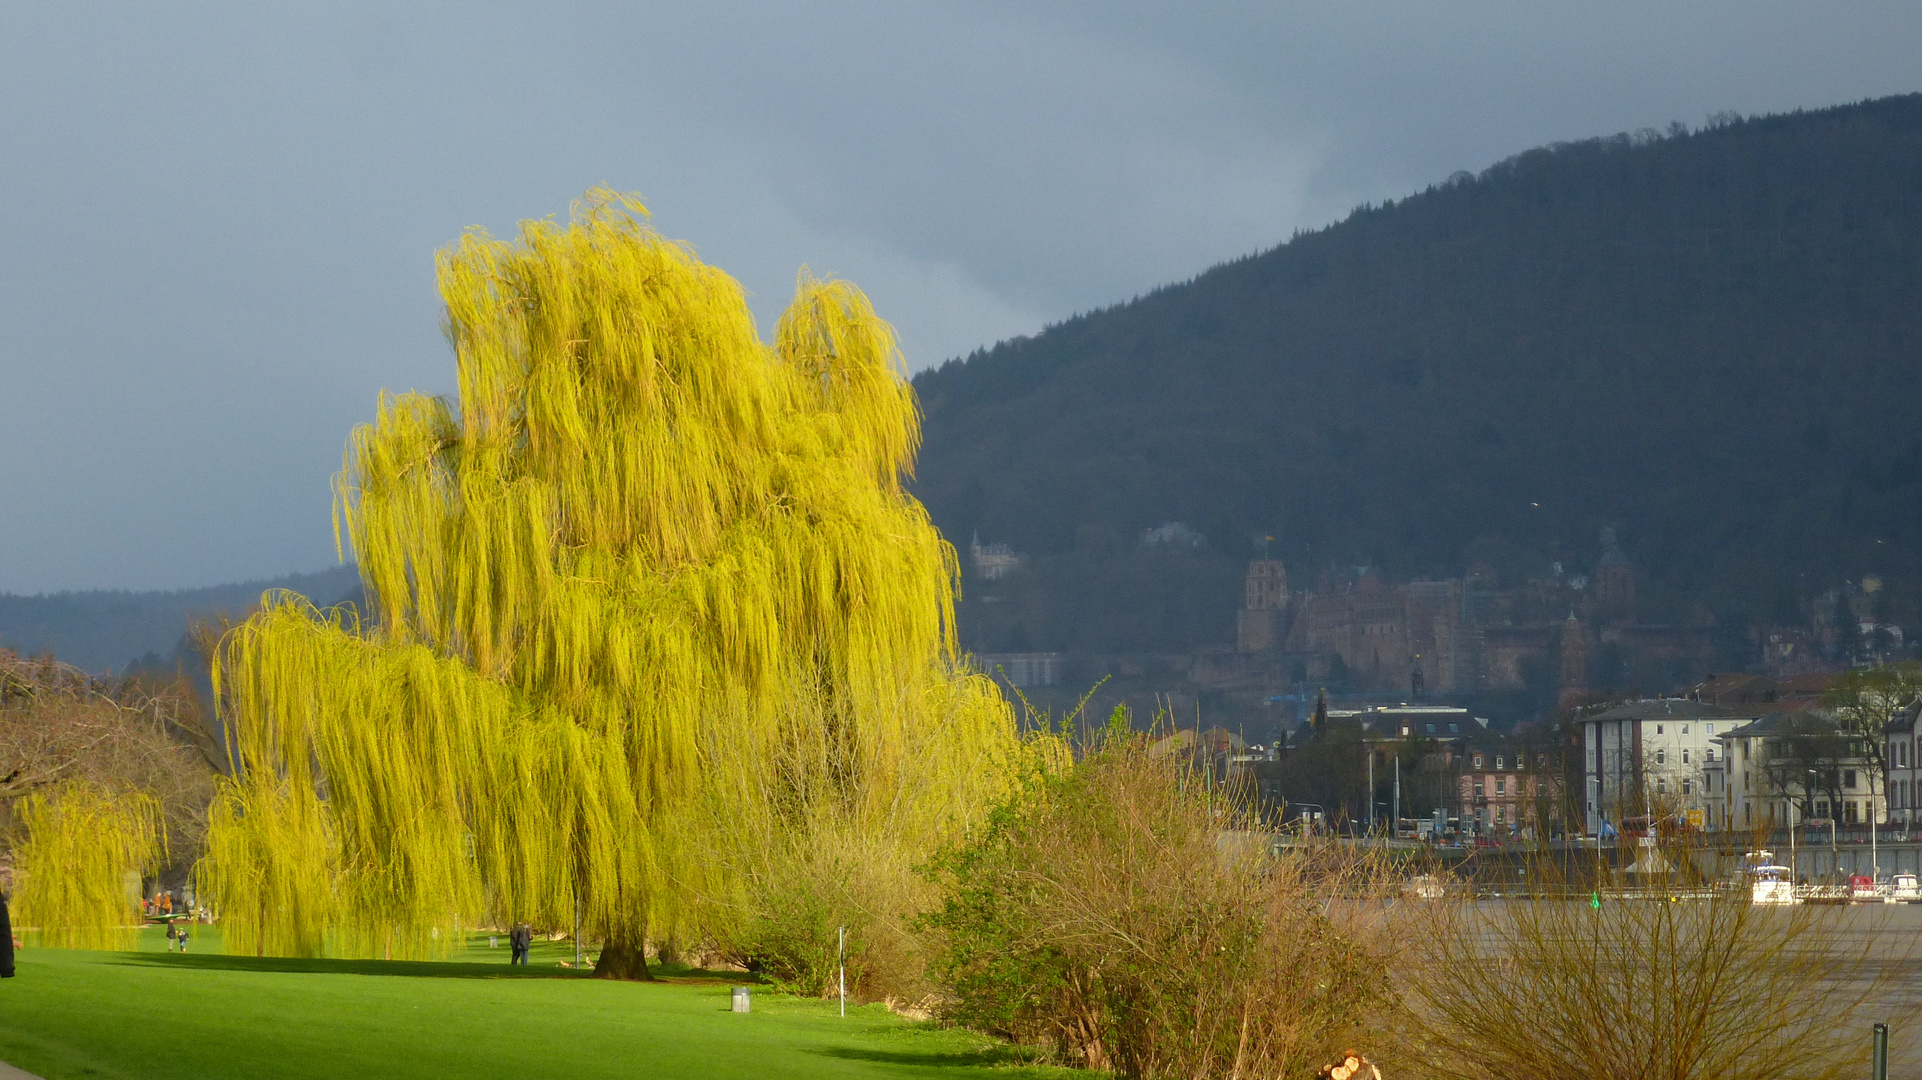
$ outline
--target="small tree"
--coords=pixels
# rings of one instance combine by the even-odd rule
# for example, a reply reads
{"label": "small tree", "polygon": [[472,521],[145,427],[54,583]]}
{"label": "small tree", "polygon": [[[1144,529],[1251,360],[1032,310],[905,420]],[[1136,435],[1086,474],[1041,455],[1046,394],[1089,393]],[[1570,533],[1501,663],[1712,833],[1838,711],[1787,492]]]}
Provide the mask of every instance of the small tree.
{"label": "small tree", "polygon": [[1862,760],[1866,762],[1871,789],[1870,819],[1874,818],[1874,805],[1880,783],[1886,776],[1887,733],[1890,726],[1922,697],[1922,664],[1913,662],[1847,671],[1832,682],[1823,700],[1841,730],[1851,736],[1856,743]]}

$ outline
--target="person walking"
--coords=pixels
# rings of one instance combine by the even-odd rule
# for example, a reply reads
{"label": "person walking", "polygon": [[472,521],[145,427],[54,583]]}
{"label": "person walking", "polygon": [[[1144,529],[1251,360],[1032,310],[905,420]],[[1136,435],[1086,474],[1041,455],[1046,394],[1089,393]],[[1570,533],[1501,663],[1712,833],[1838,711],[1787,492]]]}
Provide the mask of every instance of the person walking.
{"label": "person walking", "polygon": [[0,893],[0,978],[10,978],[15,976],[14,946],[8,906],[8,898],[4,893]]}
{"label": "person walking", "polygon": [[518,964],[525,966],[528,962],[528,957],[531,946],[531,928],[525,922],[517,922],[510,930],[510,945],[512,952],[509,965]]}

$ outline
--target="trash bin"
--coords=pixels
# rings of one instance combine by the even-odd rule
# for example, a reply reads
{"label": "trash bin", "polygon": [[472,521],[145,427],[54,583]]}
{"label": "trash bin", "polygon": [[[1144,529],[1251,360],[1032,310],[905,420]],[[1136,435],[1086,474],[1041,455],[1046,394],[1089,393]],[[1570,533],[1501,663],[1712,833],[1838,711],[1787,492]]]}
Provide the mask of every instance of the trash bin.
{"label": "trash bin", "polygon": [[745,986],[732,987],[731,994],[731,1011],[737,1013],[750,1013],[750,988]]}

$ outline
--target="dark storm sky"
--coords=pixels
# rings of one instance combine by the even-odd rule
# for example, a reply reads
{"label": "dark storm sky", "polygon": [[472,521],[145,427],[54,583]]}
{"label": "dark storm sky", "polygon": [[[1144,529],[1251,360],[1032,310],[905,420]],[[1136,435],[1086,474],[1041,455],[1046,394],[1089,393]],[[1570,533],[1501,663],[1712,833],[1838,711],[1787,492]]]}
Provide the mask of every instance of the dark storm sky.
{"label": "dark storm sky", "polygon": [[1922,4],[1131,4],[1081,4],[293,5],[8,5],[0,8],[0,591],[181,587],[319,568],[333,562],[328,483],[351,425],[369,419],[380,389],[451,391],[452,365],[438,331],[431,256],[471,224],[505,234],[523,217],[565,216],[570,200],[595,183],[642,193],[661,227],[744,281],[767,327],[803,265],[856,280],[896,325],[915,368],[1119,300],[1338,218],[1356,203],[1399,195],[1545,142],[1740,113],[1815,107],[1922,88]]}

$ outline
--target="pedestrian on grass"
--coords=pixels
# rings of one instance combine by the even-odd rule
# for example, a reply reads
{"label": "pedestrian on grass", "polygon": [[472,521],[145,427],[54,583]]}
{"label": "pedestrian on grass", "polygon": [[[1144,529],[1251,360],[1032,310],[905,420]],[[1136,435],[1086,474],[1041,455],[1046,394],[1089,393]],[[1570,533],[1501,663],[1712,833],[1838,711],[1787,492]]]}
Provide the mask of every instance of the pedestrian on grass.
{"label": "pedestrian on grass", "polygon": [[165,934],[168,944],[168,951],[174,951],[174,945],[177,934],[175,924],[168,922]]}
{"label": "pedestrian on grass", "polygon": [[529,953],[531,946],[531,928],[525,922],[517,922],[510,930],[510,944],[512,952],[509,965],[518,964],[525,966],[528,962]]}
{"label": "pedestrian on grass", "polygon": [[14,942],[7,903],[7,896],[0,892],[0,978],[10,978],[15,976]]}

